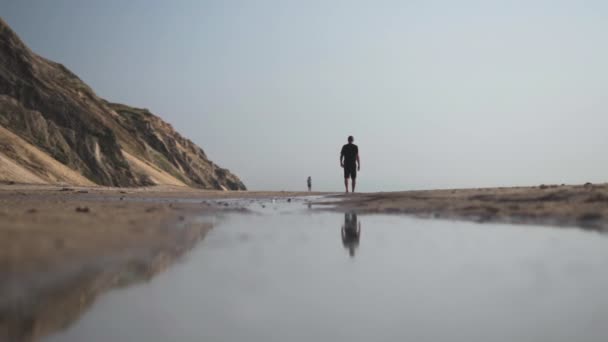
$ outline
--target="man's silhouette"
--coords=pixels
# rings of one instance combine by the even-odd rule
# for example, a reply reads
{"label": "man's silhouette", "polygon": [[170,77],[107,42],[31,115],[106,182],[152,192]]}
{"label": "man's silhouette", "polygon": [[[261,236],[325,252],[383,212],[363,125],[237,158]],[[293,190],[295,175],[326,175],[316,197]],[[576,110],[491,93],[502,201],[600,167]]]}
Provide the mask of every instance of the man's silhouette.
{"label": "man's silhouette", "polygon": [[310,193],[312,185],[312,180],[310,176],[308,176],[307,180],[307,184],[308,190]]}
{"label": "man's silhouette", "polygon": [[352,192],[355,192],[356,181],[357,171],[360,170],[360,161],[358,147],[357,145],[353,144],[354,139],[353,136],[348,136],[348,143],[342,147],[340,158],[340,164],[344,171],[345,186],[345,190],[348,194],[348,179],[351,178],[352,180]]}
{"label": "man's silhouette", "polygon": [[361,224],[357,221],[357,217],[356,213],[345,213],[344,224],[341,230],[341,234],[343,246],[349,250],[349,255],[354,258],[356,248],[358,247],[360,238]]}

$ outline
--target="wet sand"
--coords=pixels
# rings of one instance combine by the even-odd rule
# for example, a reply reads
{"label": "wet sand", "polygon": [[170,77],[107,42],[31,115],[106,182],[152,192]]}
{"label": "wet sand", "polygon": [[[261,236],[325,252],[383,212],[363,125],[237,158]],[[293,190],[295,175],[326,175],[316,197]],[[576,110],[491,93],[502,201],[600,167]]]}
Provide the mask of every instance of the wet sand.
{"label": "wet sand", "polygon": [[604,231],[608,229],[608,184],[587,184],[581,185],[544,185],[533,187],[488,188],[393,192],[382,193],[354,194],[336,197],[336,201],[324,203],[337,206],[331,210],[350,210],[362,213],[385,213],[406,214],[421,217],[475,221],[476,222],[495,222],[557,226],[569,226]]}
{"label": "wet sand", "polygon": [[549,186],[509,188],[444,190],[357,194],[290,192],[226,192],[164,187],[133,189],[16,185],[0,185],[0,341],[31,341],[67,326],[92,304],[96,297],[110,288],[147,280],[177,260],[203,238],[213,224],[203,218],[224,211],[246,211],[244,203],[272,198],[287,199],[298,196],[325,195],[335,199],[314,208],[333,203],[332,210],[366,213],[394,213],[436,218],[470,220],[480,222],[501,222],[583,227],[604,231],[608,226],[608,185]]}
{"label": "wet sand", "polygon": [[212,222],[204,221],[205,214],[245,210],[239,201],[222,202],[219,198],[258,198],[291,197],[301,195],[296,193],[242,192],[206,192],[181,188],[122,189],[17,185],[2,185],[0,189],[0,341],[31,341],[67,326],[92,304],[96,297],[110,288],[147,280],[177,260],[200,240],[212,226]]}
{"label": "wet sand", "polygon": [[49,337],[47,342],[166,341],[194,342],[205,341],[303,341],[375,341],[433,341],[544,342],[605,341],[608,330],[602,319],[607,315],[608,260],[607,235],[578,229],[556,229],[552,227],[463,222],[412,218],[405,215],[356,215],[360,230],[357,241],[346,241],[340,231],[354,222],[354,215],[330,211],[307,210],[303,200],[277,201],[262,211],[257,203],[250,206],[253,214],[230,213],[223,216],[200,244],[176,265],[154,277],[153,281],[105,294],[73,326]]}

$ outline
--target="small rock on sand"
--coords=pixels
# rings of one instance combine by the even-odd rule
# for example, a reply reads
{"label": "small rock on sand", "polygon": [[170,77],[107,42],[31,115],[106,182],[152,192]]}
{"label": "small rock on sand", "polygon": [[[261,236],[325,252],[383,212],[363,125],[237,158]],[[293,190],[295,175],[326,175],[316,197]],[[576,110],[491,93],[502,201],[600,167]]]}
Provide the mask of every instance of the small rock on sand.
{"label": "small rock on sand", "polygon": [[87,207],[77,207],[76,210],[76,212],[85,213],[89,213],[90,211],[91,210]]}

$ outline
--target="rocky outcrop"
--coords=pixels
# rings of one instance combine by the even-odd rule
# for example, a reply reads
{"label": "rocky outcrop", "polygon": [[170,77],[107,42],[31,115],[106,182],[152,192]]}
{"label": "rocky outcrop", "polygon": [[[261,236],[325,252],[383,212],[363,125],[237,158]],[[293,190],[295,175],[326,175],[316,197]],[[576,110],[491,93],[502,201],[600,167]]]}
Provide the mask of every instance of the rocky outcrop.
{"label": "rocky outcrop", "polygon": [[[31,51],[2,19],[0,19],[0,125],[40,151],[96,184],[110,186],[137,186],[159,184],[184,185],[210,189],[242,190],[246,187],[235,175],[211,162],[201,148],[179,134],[170,125],[148,111],[108,102],[98,97],[93,90],[62,65],[42,58]],[[8,159],[18,164],[19,160],[7,157],[6,152],[1,160]],[[53,182],[53,177],[40,175],[41,179]],[[27,169],[36,173],[36,168],[29,165]],[[6,180],[11,177],[0,175],[0,180]]]}

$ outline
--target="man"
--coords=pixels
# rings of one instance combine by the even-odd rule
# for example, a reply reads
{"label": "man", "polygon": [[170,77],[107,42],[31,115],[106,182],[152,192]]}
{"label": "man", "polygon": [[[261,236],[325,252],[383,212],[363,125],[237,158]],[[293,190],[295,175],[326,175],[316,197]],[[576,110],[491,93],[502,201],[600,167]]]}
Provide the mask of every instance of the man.
{"label": "man", "polygon": [[342,147],[340,158],[340,165],[344,169],[345,189],[348,194],[348,179],[351,178],[352,180],[352,192],[355,192],[356,181],[357,171],[360,170],[360,161],[358,147],[357,145],[353,144],[354,139],[353,136],[348,136],[348,143]]}
{"label": "man", "polygon": [[307,181],[308,191],[311,192],[312,182],[311,176],[308,176]]}

